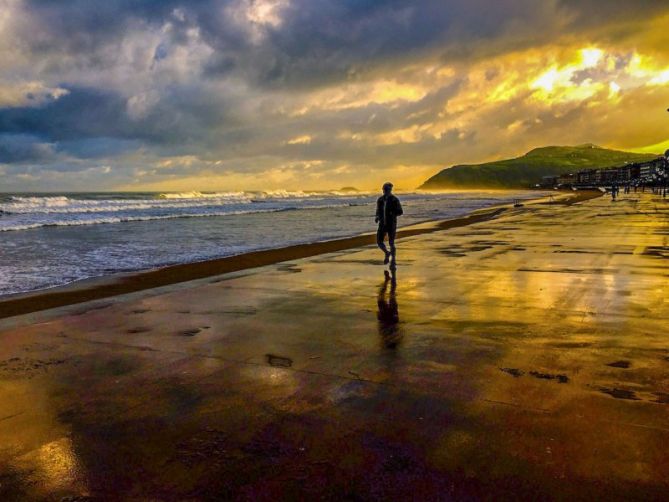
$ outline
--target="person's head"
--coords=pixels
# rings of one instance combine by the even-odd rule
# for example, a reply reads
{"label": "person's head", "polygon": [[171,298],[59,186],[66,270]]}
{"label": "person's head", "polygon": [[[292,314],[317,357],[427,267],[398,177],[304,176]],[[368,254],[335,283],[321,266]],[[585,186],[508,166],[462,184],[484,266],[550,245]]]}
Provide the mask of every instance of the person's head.
{"label": "person's head", "polygon": [[385,195],[389,195],[392,191],[393,187],[393,184],[389,182],[386,182],[382,187],[383,192]]}

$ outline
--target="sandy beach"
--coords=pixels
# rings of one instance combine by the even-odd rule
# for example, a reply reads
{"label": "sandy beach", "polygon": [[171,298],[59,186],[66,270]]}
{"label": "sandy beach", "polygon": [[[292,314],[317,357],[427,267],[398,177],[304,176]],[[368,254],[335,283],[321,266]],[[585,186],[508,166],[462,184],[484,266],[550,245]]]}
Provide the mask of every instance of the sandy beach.
{"label": "sandy beach", "polygon": [[397,276],[386,276],[371,235],[262,252],[95,281],[0,301],[0,494],[3,500],[120,499],[146,500],[295,499],[413,500],[503,498],[667,500],[669,463],[669,343],[666,339],[669,214],[668,202],[652,194],[632,193],[615,202],[587,192],[511,207],[483,210],[464,218],[409,228],[399,234]]}

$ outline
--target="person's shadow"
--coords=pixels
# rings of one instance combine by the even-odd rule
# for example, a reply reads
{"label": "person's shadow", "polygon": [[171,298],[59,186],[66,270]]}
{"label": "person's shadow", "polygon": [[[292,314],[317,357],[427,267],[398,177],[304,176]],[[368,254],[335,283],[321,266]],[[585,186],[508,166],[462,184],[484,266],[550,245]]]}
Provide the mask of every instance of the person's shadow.
{"label": "person's shadow", "polygon": [[[395,349],[400,344],[402,337],[402,333],[399,324],[400,324],[397,299],[396,298],[396,288],[397,284],[396,271],[392,269],[392,274],[386,270],[384,273],[384,280],[379,289],[377,301],[378,309],[377,317],[379,322],[378,327],[379,333],[384,347],[390,349]],[[390,289],[388,293],[388,286],[390,282]]]}

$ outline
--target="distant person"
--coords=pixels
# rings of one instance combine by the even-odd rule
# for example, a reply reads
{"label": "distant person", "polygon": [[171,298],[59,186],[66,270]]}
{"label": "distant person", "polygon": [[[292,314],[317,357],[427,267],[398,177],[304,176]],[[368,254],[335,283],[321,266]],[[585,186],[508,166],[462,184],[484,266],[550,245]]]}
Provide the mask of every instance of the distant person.
{"label": "distant person", "polygon": [[[382,187],[383,195],[377,200],[377,204],[375,222],[378,223],[377,238],[377,246],[385,253],[384,264],[388,264],[392,256],[391,268],[395,268],[396,264],[396,256],[395,239],[397,227],[397,217],[404,213],[399,200],[396,196],[392,194],[393,184],[387,181]],[[389,251],[384,242],[387,233],[390,250]]]}

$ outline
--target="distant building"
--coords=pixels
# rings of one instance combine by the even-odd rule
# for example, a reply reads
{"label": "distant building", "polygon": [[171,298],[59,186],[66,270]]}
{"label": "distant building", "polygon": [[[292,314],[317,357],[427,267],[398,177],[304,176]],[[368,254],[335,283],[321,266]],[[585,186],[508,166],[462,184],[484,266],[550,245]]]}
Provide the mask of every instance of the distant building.
{"label": "distant building", "polygon": [[637,163],[631,163],[618,167],[595,169],[587,169],[581,170],[574,174],[565,174],[558,176],[543,176],[541,182],[540,187],[587,187],[621,185],[647,185],[656,186],[666,184],[669,178],[669,149],[664,156],[649,161]]}
{"label": "distant building", "polygon": [[557,186],[558,184],[558,176],[543,176],[539,185],[542,188],[552,188]]}
{"label": "distant building", "polygon": [[660,157],[660,158],[638,164],[639,170],[639,178],[643,184],[654,184],[665,177],[667,162],[666,157]]}
{"label": "distant building", "polygon": [[582,185],[586,186],[595,184],[596,172],[598,170],[591,169],[587,170],[582,170],[577,173],[577,180],[578,185]]}
{"label": "distant building", "polygon": [[557,180],[557,186],[560,187],[571,187],[575,184],[577,183],[577,175],[575,174],[570,173],[568,174],[564,174],[559,176]]}

